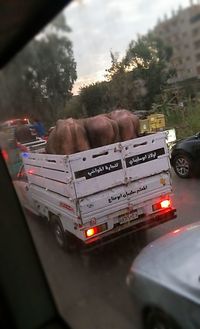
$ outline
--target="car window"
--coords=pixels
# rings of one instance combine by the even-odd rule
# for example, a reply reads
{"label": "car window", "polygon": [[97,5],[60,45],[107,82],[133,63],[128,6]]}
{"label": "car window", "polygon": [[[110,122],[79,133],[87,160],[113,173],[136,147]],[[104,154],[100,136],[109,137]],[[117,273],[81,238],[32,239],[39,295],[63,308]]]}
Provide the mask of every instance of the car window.
{"label": "car window", "polygon": [[[200,56],[200,6],[198,2],[179,1],[113,0],[106,1],[74,0],[9,63],[0,73],[0,143],[1,151],[13,181],[20,191],[19,196],[31,233],[60,312],[73,328],[140,328],[141,322],[147,321],[146,328],[176,328],[184,318],[187,329],[193,320],[182,307],[180,295],[176,295],[176,288],[170,295],[166,294],[177,284],[172,279],[170,262],[163,264],[158,255],[167,259],[168,241],[173,245],[180,232],[186,232],[183,226],[199,220],[199,188],[198,175],[200,155],[200,145],[197,137],[200,130],[199,92]],[[174,326],[163,324],[164,310]],[[180,305],[180,310],[175,307],[166,310],[166,305],[171,305],[174,299]],[[188,275],[180,276],[182,288]],[[147,255],[144,262],[137,257],[141,253]],[[161,237],[161,242],[154,244],[154,240]],[[138,300],[132,296],[137,292]],[[154,269],[161,275],[156,276]],[[141,276],[141,282],[136,281]]]}

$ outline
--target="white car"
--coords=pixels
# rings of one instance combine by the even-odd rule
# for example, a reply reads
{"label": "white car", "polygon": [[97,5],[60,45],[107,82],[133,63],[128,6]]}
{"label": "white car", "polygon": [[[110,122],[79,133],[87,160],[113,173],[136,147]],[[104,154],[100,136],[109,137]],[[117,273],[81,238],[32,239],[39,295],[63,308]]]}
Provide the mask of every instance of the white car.
{"label": "white car", "polygon": [[153,242],[143,249],[141,253],[137,256],[132,265],[127,278],[127,283],[133,297],[134,303],[134,314],[139,314],[136,328],[155,329],[200,329],[200,221],[171,232]]}

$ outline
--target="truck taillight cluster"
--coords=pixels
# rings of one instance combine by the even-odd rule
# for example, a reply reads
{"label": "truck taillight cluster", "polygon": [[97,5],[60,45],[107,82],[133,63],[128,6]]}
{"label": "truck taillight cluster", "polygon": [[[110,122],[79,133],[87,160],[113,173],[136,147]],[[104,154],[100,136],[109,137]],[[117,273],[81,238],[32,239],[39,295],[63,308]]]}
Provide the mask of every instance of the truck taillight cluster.
{"label": "truck taillight cluster", "polygon": [[6,162],[7,162],[9,157],[8,156],[8,152],[7,151],[3,149],[1,152],[3,157]]}
{"label": "truck taillight cluster", "polygon": [[160,202],[160,204],[161,208],[164,209],[169,208],[171,205],[171,203],[169,199],[167,199]]}
{"label": "truck taillight cluster", "polygon": [[102,224],[98,226],[93,227],[86,230],[85,231],[86,238],[89,238],[93,236],[106,230],[107,230],[107,223],[103,223],[105,224]]}
{"label": "truck taillight cluster", "polygon": [[167,199],[164,199],[161,201],[157,203],[152,206],[153,210],[154,211],[167,209],[171,207],[171,200],[169,198],[165,198]]}

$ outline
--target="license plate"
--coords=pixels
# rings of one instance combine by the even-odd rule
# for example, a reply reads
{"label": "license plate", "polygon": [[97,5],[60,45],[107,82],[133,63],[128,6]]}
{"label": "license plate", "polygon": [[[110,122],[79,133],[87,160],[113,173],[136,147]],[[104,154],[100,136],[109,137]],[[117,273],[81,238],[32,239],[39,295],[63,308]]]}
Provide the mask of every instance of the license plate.
{"label": "license plate", "polygon": [[133,212],[128,214],[122,215],[119,217],[119,223],[122,224],[123,224],[130,221],[134,220],[138,218],[138,214],[137,210]]}

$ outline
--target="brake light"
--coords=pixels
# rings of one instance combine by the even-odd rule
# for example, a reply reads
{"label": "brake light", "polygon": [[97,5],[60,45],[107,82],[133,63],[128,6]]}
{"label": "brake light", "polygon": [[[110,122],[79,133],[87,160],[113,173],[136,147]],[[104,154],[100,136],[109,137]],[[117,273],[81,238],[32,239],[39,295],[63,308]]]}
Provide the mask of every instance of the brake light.
{"label": "brake light", "polygon": [[162,209],[164,209],[162,210],[167,209],[171,207],[171,201],[168,197],[167,199],[163,199],[163,200],[157,203],[152,206],[153,210],[153,211],[157,211]]}
{"label": "brake light", "polygon": [[169,199],[168,199],[161,201],[161,203],[160,204],[162,209],[165,209],[170,207],[171,205],[171,203]]}
{"label": "brake light", "polygon": [[85,234],[86,238],[89,238],[93,236],[106,230],[107,230],[107,223],[105,223],[94,227],[88,228],[90,229],[85,230]]}
{"label": "brake light", "polygon": [[8,161],[9,156],[8,158],[8,152],[6,150],[2,150],[1,152],[3,157],[5,161]]}
{"label": "brake light", "polygon": [[94,228],[89,228],[91,229],[86,230],[86,237],[91,237],[96,234],[94,233],[97,233],[96,230],[95,226]]}

